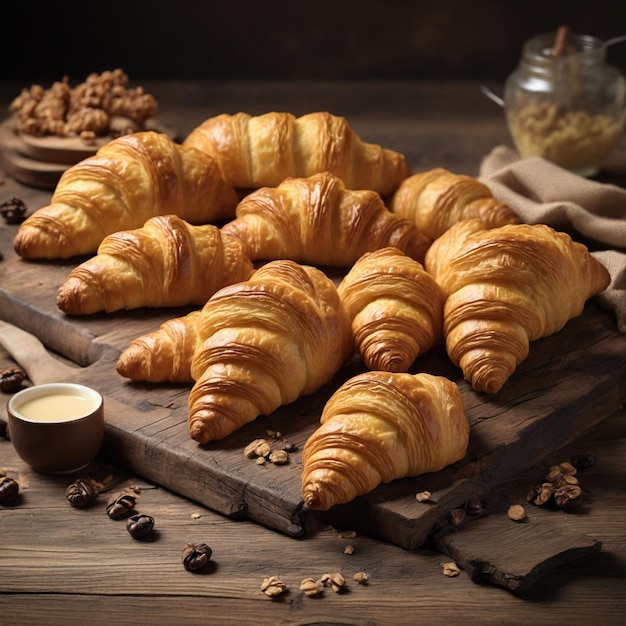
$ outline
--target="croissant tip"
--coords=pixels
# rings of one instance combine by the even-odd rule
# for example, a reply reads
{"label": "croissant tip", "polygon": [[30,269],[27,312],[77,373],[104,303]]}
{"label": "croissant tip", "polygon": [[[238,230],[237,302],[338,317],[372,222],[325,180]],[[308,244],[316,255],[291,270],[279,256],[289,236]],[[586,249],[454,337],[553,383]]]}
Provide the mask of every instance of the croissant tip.
{"label": "croissant tip", "polygon": [[308,509],[316,511],[325,511],[329,509],[336,503],[332,501],[332,496],[329,498],[329,485],[325,485],[315,482],[311,482],[303,485],[302,494],[304,502]]}
{"label": "croissant tip", "polygon": [[303,498],[304,502],[308,509],[313,510],[325,510],[322,500],[316,492],[310,489],[303,491]]}
{"label": "croissant tip", "polygon": [[498,393],[504,385],[507,379],[502,380],[500,379],[493,378],[489,380],[480,381],[475,379],[470,381],[471,384],[474,390],[480,392],[490,395],[494,395]]}
{"label": "croissant tip", "polygon": [[196,423],[194,424],[190,424],[189,430],[190,436],[193,440],[201,444],[206,444],[211,440],[210,436],[205,427],[201,424]]}
{"label": "croissant tip", "polygon": [[376,355],[366,356],[365,355],[364,360],[369,369],[375,371],[384,371],[394,373],[400,373],[407,372],[415,359],[407,355],[394,352],[385,352]]}

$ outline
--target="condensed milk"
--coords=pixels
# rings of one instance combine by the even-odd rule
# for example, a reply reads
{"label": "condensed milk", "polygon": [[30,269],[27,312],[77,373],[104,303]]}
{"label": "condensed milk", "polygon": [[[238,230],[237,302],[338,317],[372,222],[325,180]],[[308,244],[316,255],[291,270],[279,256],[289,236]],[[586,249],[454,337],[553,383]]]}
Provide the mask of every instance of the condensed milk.
{"label": "condensed milk", "polygon": [[19,407],[19,412],[21,416],[29,420],[40,422],[50,422],[69,421],[84,417],[94,410],[97,406],[91,399],[83,396],[60,393],[56,393],[30,399],[22,403]]}
{"label": "condensed milk", "polygon": [[36,470],[51,473],[67,473],[83,468],[95,458],[103,441],[105,425],[103,396],[92,388],[72,383],[48,383],[25,388],[10,398],[7,406],[9,435],[14,447],[20,458]]}

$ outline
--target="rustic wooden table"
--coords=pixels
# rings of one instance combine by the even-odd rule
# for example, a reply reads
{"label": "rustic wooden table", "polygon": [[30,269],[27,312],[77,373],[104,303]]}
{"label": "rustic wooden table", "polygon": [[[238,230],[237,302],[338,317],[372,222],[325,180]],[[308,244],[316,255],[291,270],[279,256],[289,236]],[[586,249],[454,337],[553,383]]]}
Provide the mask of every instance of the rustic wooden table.
{"label": "rustic wooden table", "polygon": [[[584,473],[585,506],[579,513],[529,511],[530,519],[509,551],[522,554],[532,541],[532,524],[549,523],[555,533],[576,533],[602,543],[602,550],[591,558],[559,567],[557,558],[528,593],[518,595],[492,583],[474,582],[465,570],[455,577],[443,576],[442,563],[450,560],[428,543],[413,552],[364,535],[351,537],[328,526],[303,539],[294,539],[249,521],[234,521],[100,459],[88,471],[114,479],[113,491],[135,484],[142,487],[137,509],[156,518],[155,531],[147,541],[132,540],[123,522],[114,522],[105,514],[106,493],[89,509],[75,509],[64,498],[65,487],[77,476],[48,476],[34,472],[17,457],[9,440],[0,437],[0,469],[20,482],[20,498],[12,504],[0,505],[0,622],[4,624],[252,624],[435,624],[459,621],[486,624],[618,624],[626,617],[626,598],[623,592],[626,575],[626,411],[620,410],[564,449],[556,450],[539,466],[528,470],[504,487],[503,502],[522,499],[528,487],[549,465],[581,452],[592,452],[598,461]],[[222,112],[284,110],[299,114],[318,109],[346,116],[362,138],[404,151],[416,171],[439,166],[476,176],[481,158],[496,145],[510,142],[501,109],[480,93],[480,84],[328,83],[219,83],[158,83],[145,85],[160,101],[159,119],[183,136],[205,118]],[[341,571],[347,582],[342,594],[328,589],[319,597],[307,597],[299,589],[301,579]],[[201,574],[188,573],[181,564],[181,550],[189,543],[206,542],[213,550],[212,562]],[[0,186],[1,199],[18,195],[30,206],[43,205],[50,193],[22,185],[6,175]],[[626,144],[623,140],[600,177],[623,185],[626,180]],[[264,578],[276,575],[288,585],[288,592],[273,600],[259,590]],[[6,259],[13,257],[10,241],[14,230],[0,223],[0,250]],[[3,111],[22,85],[0,85],[0,105]],[[15,364],[14,359],[0,347],[0,367]],[[370,581],[363,586],[352,580],[356,572],[367,572]],[[354,547],[352,555],[343,552],[348,543]],[[455,532],[471,532],[470,525]]]}

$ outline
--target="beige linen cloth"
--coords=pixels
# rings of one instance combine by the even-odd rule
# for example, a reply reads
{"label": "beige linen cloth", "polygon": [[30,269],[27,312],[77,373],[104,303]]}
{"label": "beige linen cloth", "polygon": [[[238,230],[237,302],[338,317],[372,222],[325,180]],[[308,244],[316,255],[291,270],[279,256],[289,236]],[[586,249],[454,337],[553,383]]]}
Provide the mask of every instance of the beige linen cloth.
{"label": "beige linen cloth", "polygon": [[598,243],[597,250],[591,253],[606,266],[611,276],[610,286],[595,298],[600,305],[614,312],[620,332],[626,333],[626,189],[613,185],[599,182],[576,175],[542,158],[520,158],[517,152],[506,146],[497,146],[483,160],[480,168],[479,179],[489,187],[496,198],[505,203],[526,223],[544,223],[558,230],[568,231],[575,239],[577,234]]}

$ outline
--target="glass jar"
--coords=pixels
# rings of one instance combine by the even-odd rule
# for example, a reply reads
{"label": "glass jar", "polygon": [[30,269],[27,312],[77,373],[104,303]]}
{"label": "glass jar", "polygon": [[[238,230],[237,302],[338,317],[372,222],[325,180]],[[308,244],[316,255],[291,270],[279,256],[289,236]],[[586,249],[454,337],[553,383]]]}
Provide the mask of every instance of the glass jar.
{"label": "glass jar", "polygon": [[598,172],[622,132],[626,116],[626,80],[620,71],[606,63],[606,42],[588,35],[569,34],[563,51],[559,55],[552,52],[556,34],[544,34],[528,40],[524,45],[519,65],[505,82],[504,103],[508,128],[521,157],[542,157],[582,176],[593,176]]}

